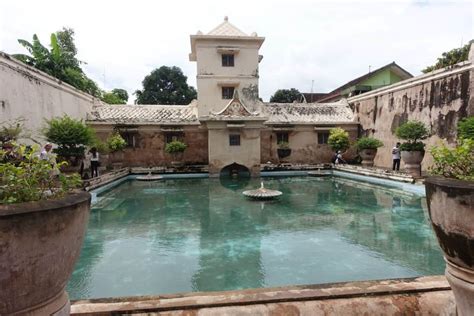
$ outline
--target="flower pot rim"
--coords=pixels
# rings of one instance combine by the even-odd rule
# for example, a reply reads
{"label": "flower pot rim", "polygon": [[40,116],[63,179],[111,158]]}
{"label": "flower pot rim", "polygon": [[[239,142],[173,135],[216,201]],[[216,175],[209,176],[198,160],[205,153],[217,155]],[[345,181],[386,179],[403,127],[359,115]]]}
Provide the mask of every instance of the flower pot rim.
{"label": "flower pot rim", "polygon": [[449,178],[441,176],[429,176],[425,179],[425,183],[439,186],[444,187],[458,188],[463,189],[467,189],[474,190],[474,181],[461,180],[453,178]]}
{"label": "flower pot rim", "polygon": [[91,194],[86,191],[73,191],[60,198],[45,200],[34,201],[26,202],[15,204],[0,204],[0,218],[2,217],[46,211],[66,208],[72,205],[79,204],[91,199]]}

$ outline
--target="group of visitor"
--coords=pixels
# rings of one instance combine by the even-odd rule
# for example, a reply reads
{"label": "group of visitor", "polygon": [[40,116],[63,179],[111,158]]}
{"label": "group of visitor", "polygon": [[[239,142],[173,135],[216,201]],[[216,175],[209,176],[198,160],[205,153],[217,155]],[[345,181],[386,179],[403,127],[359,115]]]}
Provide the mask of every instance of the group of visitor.
{"label": "group of visitor", "polygon": [[[80,173],[82,178],[86,179],[89,178],[98,177],[99,175],[98,169],[100,165],[99,154],[99,153],[96,147],[92,147],[85,155],[82,159],[81,164]],[[90,177],[88,173],[88,172],[90,169]]]}
{"label": "group of visitor", "polygon": [[[392,157],[393,163],[392,170],[395,171],[399,171],[400,169],[401,153],[400,146],[400,142],[397,142],[395,146],[395,147],[392,148]],[[348,163],[343,159],[342,154],[340,150],[334,154],[332,161],[335,164],[339,164]]]}

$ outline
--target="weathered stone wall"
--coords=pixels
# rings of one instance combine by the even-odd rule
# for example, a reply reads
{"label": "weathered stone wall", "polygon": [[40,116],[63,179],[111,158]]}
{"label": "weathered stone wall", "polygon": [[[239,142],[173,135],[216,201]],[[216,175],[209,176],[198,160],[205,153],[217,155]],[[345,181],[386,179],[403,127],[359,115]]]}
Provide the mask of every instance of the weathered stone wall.
{"label": "weathered stone wall", "polygon": [[[123,154],[123,166],[130,167],[135,167],[139,166],[144,167],[169,166],[174,159],[171,155],[165,152],[166,140],[166,132],[161,131],[161,126],[149,126],[144,125],[139,126],[135,138],[135,147],[126,147]],[[187,164],[208,164],[208,134],[206,130],[198,126],[185,126],[183,129],[183,140],[188,146],[183,155],[183,161]],[[110,136],[114,129],[113,125],[107,125],[91,124],[96,131],[99,138],[104,141]],[[109,154],[110,162],[120,158],[113,155],[115,154]]]}
{"label": "weathered stone wall", "polygon": [[92,96],[82,92],[67,84],[44,73],[26,65],[14,59],[8,55],[0,52],[0,123],[11,121],[20,118],[26,119],[25,126],[31,133],[34,139],[41,140],[41,136],[38,130],[44,125],[44,119],[48,119],[66,114],[74,118],[85,119],[87,111],[90,111],[94,104],[100,104],[100,101]]}
{"label": "weathered stone wall", "polygon": [[[299,125],[287,131],[289,140],[289,146],[292,151],[290,156],[279,160],[277,150],[277,138],[276,134],[281,131],[275,131],[270,127],[261,131],[261,162],[264,163],[270,162],[275,163],[283,162],[308,164],[323,163],[330,163],[334,153],[328,144],[318,144],[318,132],[329,132],[329,127],[325,130],[315,130],[315,126],[311,125]],[[338,126],[348,131],[351,142],[356,140],[358,133],[357,124],[351,125]],[[350,151],[345,154],[346,159],[353,157],[353,152]]]}
{"label": "weathered stone wall", "polygon": [[[399,140],[394,133],[397,127],[409,120],[417,120],[422,122],[431,129],[432,136],[425,141],[427,149],[443,140],[450,144],[454,144],[457,136],[456,126],[459,120],[467,116],[474,115],[474,103],[472,91],[474,91],[473,66],[472,62],[464,62],[451,67],[420,76],[358,96],[348,99],[349,103],[354,110],[357,120],[360,124],[362,135],[374,136],[384,142],[384,147],[379,148],[374,165],[387,168],[391,167],[392,161],[391,149]],[[432,164],[432,158],[427,150],[422,166],[424,171]]]}

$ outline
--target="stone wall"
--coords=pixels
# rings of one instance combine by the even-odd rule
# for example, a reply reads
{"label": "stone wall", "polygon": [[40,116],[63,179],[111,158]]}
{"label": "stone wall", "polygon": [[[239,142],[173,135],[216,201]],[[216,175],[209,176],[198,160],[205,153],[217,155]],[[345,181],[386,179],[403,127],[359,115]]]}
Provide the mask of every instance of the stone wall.
{"label": "stone wall", "polygon": [[[473,97],[474,79],[472,60],[473,56],[471,47],[470,61],[464,62],[448,68],[439,70],[407,80],[348,99],[349,103],[353,109],[357,120],[360,124],[361,134],[373,136],[384,142],[384,147],[379,148],[374,165],[387,168],[391,167],[392,161],[391,149],[399,140],[394,134],[397,127],[408,120],[417,120],[423,122],[431,131],[432,136],[425,141],[427,149],[443,140],[454,146],[457,135],[456,127],[459,120],[465,117],[474,115],[474,101]],[[427,150],[422,166],[424,171],[432,164],[432,158]]]}
{"label": "stone wall", "polygon": [[[151,125],[143,125],[136,127],[135,138],[135,146],[126,147],[122,154],[109,154],[109,162],[123,160],[123,167],[146,167],[167,166],[171,166],[171,161],[175,160],[172,155],[165,152],[166,140],[166,132],[163,131],[161,126]],[[182,140],[188,145],[187,149],[184,151],[183,160],[186,164],[208,164],[208,131],[198,126],[184,126],[182,134],[183,136]],[[114,125],[91,124],[100,139],[104,141],[109,137],[114,130]]]}
{"label": "stone wall", "polygon": [[25,127],[29,129],[34,139],[41,141],[39,130],[44,125],[44,119],[48,119],[66,114],[74,118],[85,119],[87,111],[90,111],[94,104],[100,104],[100,100],[80,91],[69,85],[40,71],[26,65],[18,61],[6,54],[0,52],[0,124],[20,118],[26,119]]}
{"label": "stone wall", "polygon": [[[328,144],[318,144],[318,132],[327,132],[335,126],[324,128],[318,127],[316,131],[314,125],[298,125],[287,131],[289,140],[289,146],[291,150],[291,155],[280,160],[277,151],[277,134],[280,130],[274,130],[270,127],[261,131],[261,162],[265,163],[269,162],[274,163],[300,163],[304,164],[327,163],[331,162],[334,153]],[[358,133],[357,123],[352,125],[337,126],[348,131],[352,143],[356,140]],[[353,158],[355,152],[349,151],[343,156],[347,159]]]}

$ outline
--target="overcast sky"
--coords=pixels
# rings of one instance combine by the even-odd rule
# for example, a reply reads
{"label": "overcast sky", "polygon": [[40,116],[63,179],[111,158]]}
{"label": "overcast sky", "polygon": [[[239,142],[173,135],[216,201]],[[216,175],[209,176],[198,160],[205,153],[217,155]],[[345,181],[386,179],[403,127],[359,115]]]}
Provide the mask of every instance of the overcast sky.
{"label": "overcast sky", "polygon": [[223,21],[224,16],[229,16],[229,21],[246,33],[256,32],[266,38],[260,52],[265,57],[260,64],[260,95],[266,101],[279,88],[296,88],[303,92],[309,92],[314,79],[313,92],[327,92],[367,72],[371,64],[372,70],[394,61],[414,75],[418,75],[425,66],[433,64],[441,53],[466,43],[473,38],[473,1],[402,0],[398,1],[308,1],[300,0],[246,1],[195,1],[93,0],[69,1],[23,0],[21,1],[0,1],[0,50],[9,53],[26,53],[17,42],[18,38],[31,40],[33,34],[37,33],[44,45],[49,43],[49,34],[67,25],[75,30],[79,59],[88,62],[84,69],[104,89],[124,88],[130,93],[140,88],[143,77],[154,69],[164,65],[180,67],[188,78],[188,83],[195,86],[196,64],[189,61],[190,44],[189,35],[194,34],[199,30],[206,33]]}

